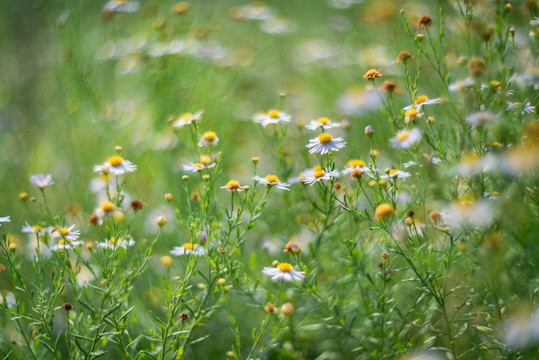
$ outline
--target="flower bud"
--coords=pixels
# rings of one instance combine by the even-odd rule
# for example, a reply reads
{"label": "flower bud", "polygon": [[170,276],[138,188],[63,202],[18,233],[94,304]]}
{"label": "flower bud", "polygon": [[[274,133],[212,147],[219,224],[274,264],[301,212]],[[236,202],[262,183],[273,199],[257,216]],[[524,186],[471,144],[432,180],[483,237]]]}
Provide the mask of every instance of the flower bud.
{"label": "flower bud", "polygon": [[252,157],[251,160],[253,163],[254,164],[256,165],[260,160],[259,157]]}
{"label": "flower bud", "polygon": [[189,180],[189,176],[185,175],[183,176],[182,177],[183,182],[184,181],[188,181]]}
{"label": "flower bud", "polygon": [[28,197],[28,193],[26,192],[21,192],[19,195],[20,200],[25,201],[26,201]]}
{"label": "flower bud", "polygon": [[270,313],[270,314],[275,312],[276,308],[274,304],[269,303],[264,307],[266,308],[264,308],[266,312]]}
{"label": "flower bud", "polygon": [[292,315],[294,310],[294,309],[293,305],[289,302],[287,302],[282,305],[280,310],[282,314],[288,317]]}
{"label": "flower bud", "polygon": [[226,283],[226,279],[224,278],[219,278],[218,281],[217,280],[219,286],[224,286]]}
{"label": "flower bud", "polygon": [[210,175],[206,174],[202,176],[203,180],[208,181],[210,179]]}
{"label": "flower bud", "polygon": [[171,266],[173,261],[172,257],[165,255],[160,258],[160,262],[164,267],[168,267],[167,268]]}
{"label": "flower bud", "polygon": [[167,218],[165,216],[161,216],[157,218],[157,221],[156,221],[160,228],[163,228],[166,224],[167,222]]}
{"label": "flower bud", "polygon": [[164,196],[166,201],[168,202],[172,202],[173,200],[173,195],[170,193],[166,193]]}
{"label": "flower bud", "polygon": [[383,203],[379,205],[378,205],[376,209],[375,210],[375,219],[380,220],[378,219],[383,219],[393,215],[394,211],[394,210],[391,204],[387,203]]}
{"label": "flower bud", "polygon": [[374,132],[373,126],[369,125],[365,127],[364,132],[365,130],[365,135],[370,136],[368,137],[372,137]]}

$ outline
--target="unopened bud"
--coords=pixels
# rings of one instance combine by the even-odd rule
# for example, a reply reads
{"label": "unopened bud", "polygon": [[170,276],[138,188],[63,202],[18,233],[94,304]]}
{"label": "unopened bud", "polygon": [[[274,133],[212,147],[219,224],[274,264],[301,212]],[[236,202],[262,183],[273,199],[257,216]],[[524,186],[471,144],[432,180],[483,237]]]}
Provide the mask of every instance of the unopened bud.
{"label": "unopened bud", "polygon": [[172,202],[173,200],[173,195],[170,193],[166,193],[164,196],[166,201],[168,202]]}
{"label": "unopened bud", "polygon": [[287,316],[287,317],[292,315],[294,310],[294,309],[293,305],[289,302],[287,302],[282,305],[280,310],[283,315]]}
{"label": "unopened bud", "polygon": [[163,228],[166,224],[167,222],[167,218],[165,216],[161,216],[157,218],[157,221],[156,221],[160,228]]}
{"label": "unopened bud", "polygon": [[254,164],[256,165],[260,160],[259,157],[252,157],[251,160],[253,163]]}
{"label": "unopened bud", "polygon": [[26,201],[28,197],[28,193],[26,192],[21,192],[19,195],[20,200],[25,201]]}
{"label": "unopened bud", "polygon": [[372,126],[371,125],[367,125],[369,126],[366,126],[364,132],[365,130],[365,135],[370,136],[368,137],[372,137],[374,132],[374,130]]}

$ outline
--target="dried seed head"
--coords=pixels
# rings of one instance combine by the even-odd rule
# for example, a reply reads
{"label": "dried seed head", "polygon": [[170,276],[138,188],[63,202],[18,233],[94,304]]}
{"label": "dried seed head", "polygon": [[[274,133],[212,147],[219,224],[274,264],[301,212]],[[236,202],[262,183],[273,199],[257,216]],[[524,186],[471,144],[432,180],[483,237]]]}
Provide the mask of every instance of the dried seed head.
{"label": "dried seed head", "polygon": [[183,321],[187,320],[188,318],[189,320],[189,315],[187,313],[183,312],[179,315],[179,318]]}
{"label": "dried seed head", "polygon": [[71,311],[73,309],[72,304],[71,304],[67,302],[62,305],[62,308],[67,312]]}
{"label": "dried seed head", "polygon": [[432,24],[432,19],[430,16],[426,15],[424,16],[422,16],[418,21],[418,26],[421,30],[422,29],[426,27],[430,27]]}
{"label": "dried seed head", "polygon": [[271,314],[275,312],[276,308],[274,304],[269,303],[264,307],[265,311]]}
{"label": "dried seed head", "polygon": [[132,209],[136,212],[137,212],[143,208],[143,207],[147,205],[139,199],[136,199],[132,201],[130,207]]}

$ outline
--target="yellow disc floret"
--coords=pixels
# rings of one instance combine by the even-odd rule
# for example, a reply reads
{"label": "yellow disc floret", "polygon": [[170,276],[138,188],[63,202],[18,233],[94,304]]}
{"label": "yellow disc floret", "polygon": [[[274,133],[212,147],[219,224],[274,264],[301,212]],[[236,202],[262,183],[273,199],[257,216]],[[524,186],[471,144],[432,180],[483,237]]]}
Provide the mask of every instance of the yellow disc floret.
{"label": "yellow disc floret", "polygon": [[375,217],[376,219],[380,219],[385,218],[393,214],[394,211],[392,205],[388,203],[383,203],[379,205],[378,206],[375,211]]}
{"label": "yellow disc floret", "polygon": [[229,180],[226,185],[226,189],[231,190],[236,190],[240,188],[240,184],[237,180],[233,179],[231,180]]}
{"label": "yellow disc floret", "polygon": [[332,136],[330,134],[326,133],[323,133],[318,136],[318,138],[320,143],[323,144],[327,144],[331,142],[332,140]]}
{"label": "yellow disc floret", "polygon": [[183,120],[187,120],[192,118],[192,113],[188,112],[186,113],[185,113],[182,115],[181,115],[180,119]]}
{"label": "yellow disc floret", "polygon": [[402,141],[406,140],[409,136],[409,132],[406,130],[403,131],[398,133],[396,137],[398,141]]}
{"label": "yellow disc floret", "polygon": [[61,235],[66,236],[70,234],[70,230],[69,230],[65,228],[62,228],[57,230]]}
{"label": "yellow disc floret", "polygon": [[365,162],[362,160],[352,159],[354,160],[350,160],[347,164],[347,167],[350,168],[363,167],[365,166]]}
{"label": "yellow disc floret", "polygon": [[115,167],[119,166],[123,163],[124,159],[122,157],[118,156],[112,156],[107,159],[107,161],[111,166]]}
{"label": "yellow disc floret", "polygon": [[211,164],[212,160],[210,156],[208,155],[203,155],[205,154],[201,155],[200,156],[200,162],[205,165],[207,165]]}
{"label": "yellow disc floret", "polygon": [[399,170],[395,169],[394,169],[390,171],[389,174],[391,176],[397,173]]}
{"label": "yellow disc floret", "polygon": [[183,245],[183,248],[186,250],[193,250],[195,247],[195,245],[190,243],[187,243]]}
{"label": "yellow disc floret", "polygon": [[290,272],[292,270],[293,266],[291,264],[287,263],[279,263],[277,266],[278,269],[282,272]]}
{"label": "yellow disc floret", "polygon": [[325,125],[331,121],[326,117],[322,117],[318,119],[317,118],[317,122],[320,124]]}
{"label": "yellow disc floret", "polygon": [[325,172],[324,170],[318,170],[320,171],[316,171],[313,175],[314,178],[319,178],[323,176],[324,176]]}
{"label": "yellow disc floret", "polygon": [[217,137],[216,133],[212,131],[208,131],[203,134],[203,139],[208,142],[214,142],[217,138]]}
{"label": "yellow disc floret", "polygon": [[115,208],[115,204],[109,201],[104,201],[100,206],[101,210],[103,210],[105,212],[112,212]]}
{"label": "yellow disc floret", "polygon": [[271,110],[268,112],[268,116],[272,118],[279,118],[280,114],[281,113],[277,110]]}
{"label": "yellow disc floret", "polygon": [[418,112],[415,108],[411,108],[411,109],[405,112],[405,117],[409,118],[413,118],[418,116]]}
{"label": "yellow disc floret", "polygon": [[202,164],[201,163],[197,163],[193,165],[193,167],[198,169],[202,168]]}
{"label": "yellow disc floret", "polygon": [[423,96],[416,97],[414,102],[416,103],[414,104],[420,104],[426,102],[428,99],[428,97],[423,95]]}
{"label": "yellow disc floret", "polygon": [[275,175],[268,175],[265,177],[266,181],[267,181],[271,183],[275,183],[279,182],[279,178]]}
{"label": "yellow disc floret", "polygon": [[320,165],[316,165],[315,167],[314,165],[313,171],[316,172],[322,170],[322,167]]}
{"label": "yellow disc floret", "polygon": [[44,229],[40,226],[36,225],[37,226],[33,226],[32,229],[37,232],[40,232]]}

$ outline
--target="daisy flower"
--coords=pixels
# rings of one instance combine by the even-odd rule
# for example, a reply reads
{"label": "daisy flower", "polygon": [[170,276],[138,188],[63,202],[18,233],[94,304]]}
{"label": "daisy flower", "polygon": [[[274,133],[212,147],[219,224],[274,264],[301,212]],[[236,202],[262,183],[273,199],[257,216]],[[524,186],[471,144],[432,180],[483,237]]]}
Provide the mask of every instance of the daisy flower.
{"label": "daisy flower", "polygon": [[30,178],[31,183],[40,189],[44,190],[43,189],[48,186],[54,184],[52,180],[52,175],[50,174],[45,175],[43,174],[38,174],[36,175],[32,175]]}
{"label": "daisy flower", "polygon": [[203,146],[214,146],[218,144],[219,139],[214,131],[208,131],[204,133],[203,133],[202,137],[198,145],[202,147]]}
{"label": "daisy flower", "polygon": [[103,12],[107,13],[114,12],[123,12],[130,13],[138,11],[140,3],[136,1],[126,0],[109,0],[105,5],[103,9]]}
{"label": "daisy flower", "polygon": [[44,228],[38,225],[31,226],[27,221],[23,227],[22,226],[21,232],[24,233],[32,233],[43,236],[43,235],[47,234],[51,234],[52,229],[53,228],[49,227]]}
{"label": "daisy flower", "polygon": [[341,137],[333,139],[331,135],[327,133],[323,133],[314,139],[310,139],[309,144],[305,147],[310,148],[309,153],[318,153],[322,155],[329,153],[331,151],[337,151],[342,148],[347,144],[345,143]]}
{"label": "daisy flower", "polygon": [[407,125],[411,120],[412,122],[419,118],[424,114],[420,112],[414,107],[413,107],[406,111],[405,112],[405,116],[404,121]]}
{"label": "daisy flower", "polygon": [[523,115],[527,113],[532,113],[535,111],[535,107],[530,104],[530,102],[527,102],[527,103],[523,105],[521,102],[517,102],[513,103],[509,101],[507,101],[507,104],[508,106],[506,110],[510,111],[508,110],[518,109],[522,108],[522,110],[521,114]]}
{"label": "daisy flower", "polygon": [[271,110],[267,113],[260,113],[254,116],[254,122],[260,123],[264,128],[270,124],[287,123],[291,121],[291,116],[286,113],[275,110]]}
{"label": "daisy flower", "polygon": [[11,307],[15,305],[16,305],[16,300],[12,292],[6,291],[5,290],[0,293],[0,303],[4,304],[5,303],[7,307]]}
{"label": "daisy flower", "polygon": [[360,170],[364,172],[369,172],[370,170],[369,168],[365,166],[365,162],[363,160],[353,159],[347,162],[345,170],[343,170],[343,174],[347,175],[352,173],[352,172],[356,170]]}
{"label": "daisy flower", "polygon": [[381,179],[398,178],[400,179],[410,177],[411,175],[410,173],[395,169],[391,170],[390,170],[388,174],[382,175],[380,177]]}
{"label": "daisy flower", "polygon": [[290,190],[289,188],[290,184],[281,182],[277,176],[275,175],[268,175],[264,178],[262,178],[258,176],[253,177],[254,180],[260,183],[271,187],[274,186],[279,189],[284,190]]}
{"label": "daisy flower", "polygon": [[337,177],[339,176],[339,172],[335,170],[326,173],[324,170],[318,170],[320,171],[316,171],[310,176],[306,176],[302,181],[306,184],[308,184],[312,186],[314,183],[326,180],[326,181]]}
{"label": "daisy flower", "polygon": [[62,238],[68,240],[72,242],[76,240],[77,240],[80,235],[80,230],[73,231],[75,225],[73,225],[68,228],[61,228],[52,230],[52,237],[55,238]]}
{"label": "daisy flower", "polygon": [[430,99],[426,96],[422,95],[423,96],[416,97],[414,101],[414,104],[407,106],[403,108],[404,111],[408,111],[413,108],[415,108],[419,111],[421,110],[422,106],[427,105],[440,103],[440,98]]}
{"label": "daisy flower", "polygon": [[131,162],[117,155],[109,157],[104,164],[95,166],[94,169],[95,172],[100,172],[104,174],[108,174],[110,173],[114,175],[121,175],[128,172],[134,172],[138,167]]}
{"label": "daisy flower", "polygon": [[72,241],[68,239],[64,240],[65,239],[61,239],[58,244],[51,246],[51,250],[53,251],[66,250],[70,250],[74,249],[75,246],[79,246],[83,244],[83,242],[81,241]]}
{"label": "daisy flower", "polygon": [[116,249],[120,248],[127,249],[127,247],[132,247],[135,243],[135,241],[131,238],[130,237],[125,239],[111,237],[111,238],[107,240],[107,239],[103,242],[98,243],[97,246],[99,247],[116,250]]}
{"label": "daisy flower", "polygon": [[273,281],[281,280],[288,281],[292,281],[294,280],[299,281],[303,280],[305,276],[305,272],[301,271],[295,271],[292,265],[287,263],[280,263],[275,267],[264,267],[262,273],[271,277]]}
{"label": "daisy flower", "polygon": [[192,124],[193,123],[199,121],[202,117],[203,111],[199,111],[195,113],[190,113],[190,112],[182,114],[180,117],[173,121],[172,127],[175,129],[180,129],[186,125]]}
{"label": "daisy flower", "polygon": [[190,243],[186,243],[179,247],[175,247],[169,252],[172,254],[177,256],[184,255],[193,254],[198,256],[206,254],[206,251],[202,247],[195,244]]}
{"label": "daisy flower", "polygon": [[474,80],[470,78],[466,78],[466,79],[459,81],[449,85],[449,90],[453,92],[457,91],[461,91],[463,89],[471,87],[475,84]]}
{"label": "daisy flower", "polygon": [[390,139],[390,141],[395,148],[404,149],[410,148],[412,146],[416,143],[421,139],[421,131],[418,129],[406,130],[408,129],[403,129],[397,133],[395,137]]}
{"label": "daisy flower", "polygon": [[477,112],[470,115],[466,117],[466,122],[475,127],[482,125],[488,124],[493,122],[497,119],[496,115],[489,111],[480,111],[482,112]]}
{"label": "daisy flower", "polygon": [[185,171],[189,171],[194,173],[206,169],[212,168],[216,165],[215,163],[211,163],[207,165],[206,165],[202,163],[190,163],[192,164],[184,165],[183,166],[183,170]]}
{"label": "daisy flower", "polygon": [[7,217],[0,217],[0,226],[2,226],[2,223],[6,222],[10,222],[11,220],[10,221],[10,216],[5,216]]}
{"label": "daisy flower", "polygon": [[305,126],[307,129],[315,131],[319,128],[322,128],[322,130],[327,129],[337,128],[341,126],[341,123],[336,123],[326,117],[321,117],[316,120],[312,120],[309,124]]}
{"label": "daisy flower", "polygon": [[231,180],[229,180],[226,185],[221,187],[221,189],[224,189],[231,192],[243,192],[245,189],[245,187],[241,187],[240,184],[237,180],[233,179]]}
{"label": "daisy flower", "polygon": [[406,168],[418,165],[418,163],[414,161],[408,161],[410,162],[403,163],[403,167]]}

